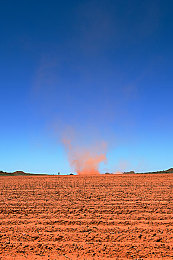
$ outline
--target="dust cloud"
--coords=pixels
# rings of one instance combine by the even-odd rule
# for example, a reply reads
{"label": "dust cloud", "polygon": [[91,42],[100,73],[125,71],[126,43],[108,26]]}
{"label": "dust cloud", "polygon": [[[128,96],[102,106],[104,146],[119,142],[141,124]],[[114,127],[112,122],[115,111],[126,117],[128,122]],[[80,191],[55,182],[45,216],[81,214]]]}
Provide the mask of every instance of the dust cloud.
{"label": "dust cloud", "polygon": [[68,155],[68,158],[70,165],[75,172],[79,175],[98,175],[100,174],[99,167],[100,163],[102,162],[106,163],[106,143],[102,142],[94,143],[96,144],[89,145],[89,148],[85,146],[82,146],[74,142],[74,140],[70,140],[69,138],[64,138],[63,137],[62,142],[64,144],[66,151]]}

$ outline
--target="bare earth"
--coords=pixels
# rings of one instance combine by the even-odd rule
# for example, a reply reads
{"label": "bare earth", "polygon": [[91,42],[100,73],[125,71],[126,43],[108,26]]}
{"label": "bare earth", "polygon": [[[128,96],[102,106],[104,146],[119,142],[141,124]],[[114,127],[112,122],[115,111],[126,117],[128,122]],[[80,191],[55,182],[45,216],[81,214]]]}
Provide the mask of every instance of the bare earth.
{"label": "bare earth", "polygon": [[82,259],[173,259],[173,174],[161,174],[144,175],[108,175],[88,177],[72,176],[28,176],[0,177],[0,259]]}

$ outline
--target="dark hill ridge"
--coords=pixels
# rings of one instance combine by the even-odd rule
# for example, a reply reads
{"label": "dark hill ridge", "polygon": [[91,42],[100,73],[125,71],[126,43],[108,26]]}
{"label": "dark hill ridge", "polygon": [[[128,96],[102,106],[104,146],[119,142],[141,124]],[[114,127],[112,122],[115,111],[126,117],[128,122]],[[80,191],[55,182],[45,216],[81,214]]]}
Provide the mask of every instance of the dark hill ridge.
{"label": "dark hill ridge", "polygon": [[173,173],[173,168],[171,168],[167,170],[167,172],[172,173]]}
{"label": "dark hill ridge", "polygon": [[169,168],[171,169],[165,170],[152,172],[138,173],[133,172],[135,171],[125,172],[123,173],[126,174],[162,174],[173,173],[173,168]]}
{"label": "dark hill ridge", "polygon": [[[135,174],[164,174],[173,173],[173,168],[169,168],[171,169],[166,170],[151,172],[144,172],[138,173],[140,172],[136,173],[135,171],[122,172],[122,174],[126,174],[130,175]],[[110,173],[106,172],[105,174],[112,174],[114,173]]]}
{"label": "dark hill ridge", "polygon": [[32,175],[30,176],[35,175],[33,176],[38,175],[48,175],[46,174],[40,174],[26,173],[22,171],[16,171],[11,173],[2,171],[0,171],[0,176],[28,176]]}
{"label": "dark hill ridge", "polygon": [[[31,175],[38,176],[42,175],[45,176],[50,176],[55,174],[38,174],[30,173],[26,173],[22,171],[16,171],[11,173],[2,171],[0,171],[0,176],[33,176]],[[169,168],[171,169],[159,171],[153,172],[137,173],[133,172],[135,171],[123,172],[123,174],[164,174],[173,173],[173,168]],[[110,173],[104,173],[107,174],[112,174]],[[74,174],[69,174],[72,175]]]}

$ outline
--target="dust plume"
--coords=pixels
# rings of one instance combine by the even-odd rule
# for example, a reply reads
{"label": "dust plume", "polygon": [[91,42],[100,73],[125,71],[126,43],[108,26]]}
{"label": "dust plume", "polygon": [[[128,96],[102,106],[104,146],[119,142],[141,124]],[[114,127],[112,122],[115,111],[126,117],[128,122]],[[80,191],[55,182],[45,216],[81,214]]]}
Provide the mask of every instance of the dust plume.
{"label": "dust plume", "polygon": [[73,170],[79,175],[96,175],[100,174],[99,169],[99,164],[102,162],[106,162],[106,145],[104,142],[100,142],[96,144],[89,145],[89,147],[83,146],[78,145],[80,144],[74,144],[72,140],[65,138],[64,137],[62,141],[65,146],[66,152],[67,150],[68,158],[69,162]]}

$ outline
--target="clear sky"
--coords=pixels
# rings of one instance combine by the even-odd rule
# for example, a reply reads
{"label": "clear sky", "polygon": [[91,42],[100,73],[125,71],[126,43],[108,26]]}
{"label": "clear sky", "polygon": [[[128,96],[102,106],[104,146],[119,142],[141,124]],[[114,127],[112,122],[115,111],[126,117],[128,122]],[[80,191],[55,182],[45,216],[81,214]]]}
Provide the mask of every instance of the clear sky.
{"label": "clear sky", "polygon": [[67,155],[61,140],[61,136],[70,129],[75,132],[75,140],[80,145],[103,141],[107,143],[107,163],[100,166],[101,172],[110,171],[148,171],[165,169],[173,167],[173,110],[172,106],[173,94],[173,1],[145,0],[77,0],[55,1],[51,0],[25,1],[2,0],[0,4],[0,115],[0,170],[9,171],[22,170],[27,172],[44,173],[68,173],[72,171],[67,159]]}

